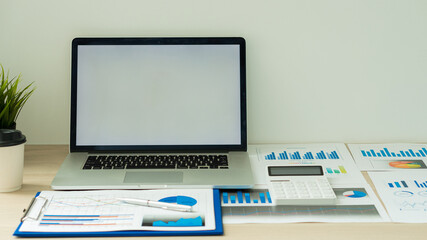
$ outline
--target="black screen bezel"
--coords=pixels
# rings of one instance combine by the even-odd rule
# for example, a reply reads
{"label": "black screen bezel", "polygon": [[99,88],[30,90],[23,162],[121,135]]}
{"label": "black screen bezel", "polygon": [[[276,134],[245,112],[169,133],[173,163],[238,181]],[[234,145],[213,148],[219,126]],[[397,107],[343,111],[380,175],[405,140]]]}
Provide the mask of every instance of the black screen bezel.
{"label": "black screen bezel", "polygon": [[[192,152],[247,151],[247,126],[246,93],[246,43],[244,38],[240,37],[179,37],[177,38],[76,38],[72,40],[71,67],[71,103],[70,136],[70,152],[173,152],[185,152],[190,151]],[[77,72],[78,46],[85,45],[195,45],[209,45],[213,44],[224,45],[228,44],[239,45],[240,53],[240,103],[241,109],[240,113],[241,125],[241,143],[229,145],[101,145],[79,146],[76,144],[77,124]]]}

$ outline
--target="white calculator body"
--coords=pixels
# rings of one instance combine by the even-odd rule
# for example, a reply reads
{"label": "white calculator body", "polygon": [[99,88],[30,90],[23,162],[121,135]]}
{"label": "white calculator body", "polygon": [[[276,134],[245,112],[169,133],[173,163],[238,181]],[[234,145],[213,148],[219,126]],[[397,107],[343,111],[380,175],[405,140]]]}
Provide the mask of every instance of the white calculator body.
{"label": "white calculator body", "polygon": [[268,181],[267,182],[273,203],[277,205],[332,205],[336,203],[336,196],[328,180],[324,175],[322,166],[315,166],[311,165],[309,166],[267,166]]}

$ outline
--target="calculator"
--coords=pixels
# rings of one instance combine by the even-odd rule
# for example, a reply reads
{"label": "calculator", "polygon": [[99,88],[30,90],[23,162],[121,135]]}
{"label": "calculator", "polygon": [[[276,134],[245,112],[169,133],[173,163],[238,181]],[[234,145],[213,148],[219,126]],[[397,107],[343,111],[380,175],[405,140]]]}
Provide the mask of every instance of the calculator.
{"label": "calculator", "polygon": [[267,166],[268,176],[268,180],[267,182],[273,203],[277,205],[331,205],[335,204],[337,198],[326,176],[324,175],[322,166]]}

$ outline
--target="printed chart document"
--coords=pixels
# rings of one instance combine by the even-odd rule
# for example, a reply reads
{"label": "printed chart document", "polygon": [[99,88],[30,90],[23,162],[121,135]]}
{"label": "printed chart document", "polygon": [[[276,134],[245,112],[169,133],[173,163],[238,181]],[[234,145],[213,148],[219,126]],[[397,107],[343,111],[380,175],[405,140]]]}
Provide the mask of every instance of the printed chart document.
{"label": "printed chart document", "polygon": [[[271,145],[250,145],[248,150],[257,188],[249,190],[222,190],[221,195],[223,222],[228,224],[235,223],[276,223],[299,222],[380,222],[389,221],[387,213],[355,164],[351,155],[344,143],[324,144],[293,144]],[[298,206],[281,205],[275,206],[272,201],[269,191],[266,184],[267,178],[267,166],[287,166],[306,165],[321,165],[325,176],[327,177],[337,197],[337,204],[320,206],[316,205]]]}
{"label": "printed chart document", "polygon": [[360,170],[373,171],[379,171],[388,170],[386,171],[407,170],[415,171],[427,169],[427,144],[396,143],[391,144],[347,144],[353,156],[356,163]]}
{"label": "printed chart document", "polygon": [[[167,190],[116,190],[94,191],[42,191],[38,197],[40,199],[46,199],[46,203],[42,206],[42,211],[34,217],[26,219],[22,224],[20,228],[20,232],[95,232],[139,230],[164,231],[196,231],[211,230],[215,229],[215,221],[213,197],[213,193],[212,189],[183,189],[177,190],[169,189]],[[168,203],[174,203],[192,206],[192,212],[183,212],[145,206],[130,204],[118,199],[125,198],[151,200]]]}
{"label": "printed chart document", "polygon": [[364,182],[363,176],[360,172],[355,164],[353,158],[344,143],[326,143],[324,144],[294,144],[272,145],[255,145],[257,155],[250,154],[250,157],[254,157],[252,161],[251,161],[253,169],[257,169],[259,171],[254,171],[255,179],[259,173],[263,175],[258,177],[263,184],[265,181],[265,169],[267,165],[321,165],[324,173],[331,183],[332,184],[336,183],[340,184],[345,183]]}
{"label": "printed chart document", "polygon": [[383,202],[392,220],[396,222],[419,223],[427,223],[427,171],[419,171],[415,172],[406,170],[407,171],[391,172],[369,172],[369,175],[373,182],[379,195]]}
{"label": "printed chart document", "polygon": [[284,223],[307,222],[384,222],[389,220],[386,212],[372,190],[368,185],[355,185],[337,186],[339,185],[332,186],[337,197],[337,203],[333,205],[323,205],[319,206],[315,205],[294,206],[288,205],[273,205],[269,195],[269,189],[235,190],[223,190],[221,193],[221,198],[223,221],[226,224],[253,223]]}

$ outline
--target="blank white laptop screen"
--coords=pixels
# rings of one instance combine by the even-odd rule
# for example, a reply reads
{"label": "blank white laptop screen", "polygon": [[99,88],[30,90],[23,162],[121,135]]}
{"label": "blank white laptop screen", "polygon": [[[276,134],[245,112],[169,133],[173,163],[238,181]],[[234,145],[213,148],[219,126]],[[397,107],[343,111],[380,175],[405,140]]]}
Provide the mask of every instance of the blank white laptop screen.
{"label": "blank white laptop screen", "polygon": [[240,58],[238,45],[79,45],[78,49],[77,74],[76,146],[115,145],[241,145],[241,113]]}

